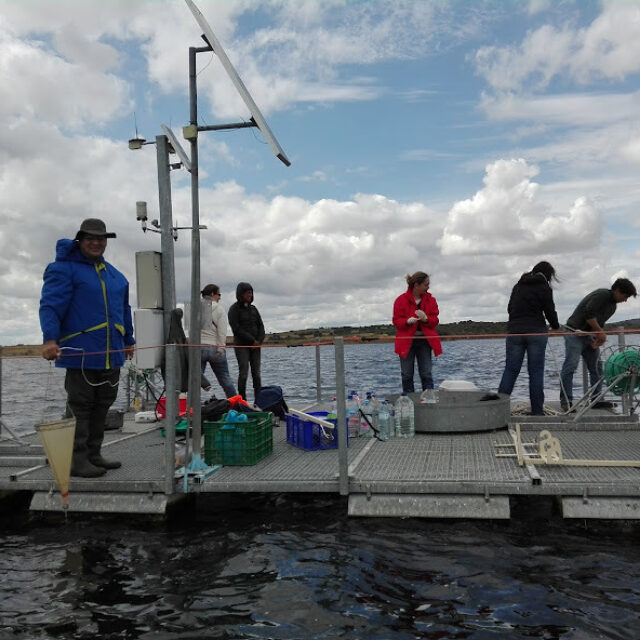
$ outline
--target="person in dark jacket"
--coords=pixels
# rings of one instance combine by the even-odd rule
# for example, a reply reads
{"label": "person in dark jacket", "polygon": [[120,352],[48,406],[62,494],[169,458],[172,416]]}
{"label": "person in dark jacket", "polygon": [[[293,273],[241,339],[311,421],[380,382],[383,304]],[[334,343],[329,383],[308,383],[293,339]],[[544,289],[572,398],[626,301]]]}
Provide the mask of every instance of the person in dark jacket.
{"label": "person in dark jacket", "polygon": [[[609,289],[603,288],[594,290],[583,298],[565,324],[565,359],[561,372],[561,385],[560,398],[562,411],[570,411],[573,399],[573,376],[582,357],[587,367],[594,399],[600,395],[602,387],[602,365],[600,359],[600,348],[606,341],[606,335],[603,329],[606,321],[615,313],[618,304],[626,302],[629,297],[637,295],[635,285],[627,278],[618,278]],[[610,402],[599,400],[593,404],[593,408],[608,408],[612,406]]]}
{"label": "person in dark jacket", "polygon": [[65,386],[68,410],[76,419],[71,475],[83,477],[99,477],[107,471],[121,467],[120,461],[104,459],[101,452],[107,414],[117,395],[121,365],[132,356],[134,343],[132,318],[129,300],[129,284],[124,275],[103,258],[108,238],[116,238],[115,233],[107,232],[103,220],[90,218],[83,221],[74,239],[61,239],[57,241],[55,261],[49,264],[44,272],[39,314],[43,337],[43,358],[56,361],[56,366],[66,368]]}
{"label": "person in dark jacket", "polygon": [[264,340],[265,334],[264,326],[259,312],[253,304],[254,297],[253,288],[249,283],[241,282],[236,287],[236,302],[229,307],[228,318],[234,337],[235,353],[239,368],[238,381],[238,392],[246,401],[246,393],[247,379],[250,365],[251,370],[254,394],[254,399],[261,387],[261,351],[260,346]]}
{"label": "person in dark jacket", "polygon": [[548,338],[548,331],[545,318],[554,330],[559,330],[558,318],[554,303],[550,282],[557,279],[555,270],[549,262],[541,261],[529,272],[523,274],[512,290],[507,309],[509,316],[507,331],[506,346],[506,356],[505,369],[498,389],[499,393],[511,394],[523,363],[525,352],[527,356],[527,365],[529,376],[529,391],[532,415],[543,415],[544,399],[544,377],[545,355]]}

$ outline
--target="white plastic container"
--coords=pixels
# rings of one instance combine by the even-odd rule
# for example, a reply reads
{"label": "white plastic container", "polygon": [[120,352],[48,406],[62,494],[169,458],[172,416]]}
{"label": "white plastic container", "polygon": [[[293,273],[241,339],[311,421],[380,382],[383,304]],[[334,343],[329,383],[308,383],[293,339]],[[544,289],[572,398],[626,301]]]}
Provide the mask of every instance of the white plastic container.
{"label": "white plastic container", "polygon": [[458,380],[453,379],[449,380],[446,380],[441,383],[439,387],[439,391],[479,391],[478,387],[472,382],[463,380]]}

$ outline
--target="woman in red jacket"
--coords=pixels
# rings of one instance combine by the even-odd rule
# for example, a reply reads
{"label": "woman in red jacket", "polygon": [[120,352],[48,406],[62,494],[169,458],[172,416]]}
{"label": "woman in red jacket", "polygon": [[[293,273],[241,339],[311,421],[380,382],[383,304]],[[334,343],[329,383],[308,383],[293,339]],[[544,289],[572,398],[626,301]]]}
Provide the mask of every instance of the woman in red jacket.
{"label": "woman in red jacket", "polygon": [[442,353],[441,344],[435,329],[439,322],[439,310],[436,300],[428,291],[430,282],[428,274],[420,271],[406,277],[408,287],[407,291],[395,300],[393,311],[393,323],[397,330],[395,342],[395,351],[400,357],[403,392],[414,392],[414,360],[417,360],[422,389],[434,388],[432,373],[432,350],[436,357]]}

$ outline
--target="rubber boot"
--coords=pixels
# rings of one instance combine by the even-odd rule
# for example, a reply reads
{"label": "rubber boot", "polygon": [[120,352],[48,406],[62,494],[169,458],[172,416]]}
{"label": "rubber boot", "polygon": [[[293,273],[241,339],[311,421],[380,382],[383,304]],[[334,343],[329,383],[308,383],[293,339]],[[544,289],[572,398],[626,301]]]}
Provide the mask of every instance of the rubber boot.
{"label": "rubber boot", "polygon": [[78,477],[93,478],[102,476],[106,473],[106,469],[101,467],[96,466],[85,459],[77,460],[73,459],[71,470],[71,476]]}
{"label": "rubber boot", "polygon": [[88,461],[93,465],[104,470],[116,469],[121,467],[121,462],[113,460],[107,460],[101,454],[101,448],[103,443],[105,427],[109,408],[115,399],[117,392],[117,387],[106,386],[100,389],[99,395],[91,411],[88,429],[87,447],[88,449]]}
{"label": "rubber boot", "polygon": [[122,465],[120,461],[112,460],[108,460],[103,458],[101,454],[96,455],[89,458],[89,462],[93,465],[101,468],[105,470],[110,470],[120,468]]}

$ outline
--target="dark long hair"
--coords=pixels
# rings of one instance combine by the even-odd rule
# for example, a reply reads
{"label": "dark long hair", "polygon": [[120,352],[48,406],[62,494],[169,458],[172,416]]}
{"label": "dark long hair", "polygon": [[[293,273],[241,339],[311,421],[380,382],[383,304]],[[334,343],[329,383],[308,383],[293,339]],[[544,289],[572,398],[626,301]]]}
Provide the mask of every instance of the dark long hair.
{"label": "dark long hair", "polygon": [[552,280],[557,282],[558,280],[555,269],[549,262],[545,261],[541,261],[532,268],[531,273],[533,274],[537,273],[541,273],[545,278],[550,285]]}

